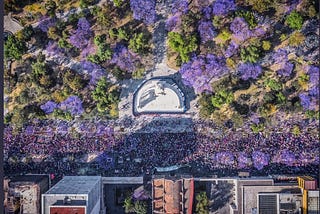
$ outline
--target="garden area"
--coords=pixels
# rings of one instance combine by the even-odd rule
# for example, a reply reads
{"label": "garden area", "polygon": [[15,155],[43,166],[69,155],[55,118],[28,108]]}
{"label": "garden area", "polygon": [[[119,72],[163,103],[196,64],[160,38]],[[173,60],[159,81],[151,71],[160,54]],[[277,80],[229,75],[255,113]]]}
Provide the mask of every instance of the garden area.
{"label": "garden area", "polygon": [[25,123],[35,118],[42,119],[57,119],[70,121],[76,118],[86,119],[98,116],[106,120],[117,118],[119,97],[121,90],[120,83],[122,79],[142,78],[146,69],[152,66],[151,60],[152,46],[152,28],[143,22],[147,17],[137,19],[132,11],[142,13],[141,9],[135,5],[125,1],[106,1],[100,4],[96,1],[89,0],[77,1],[37,1],[21,2],[9,0],[5,2],[6,13],[11,12],[13,17],[23,26],[22,30],[7,37],[5,41],[5,70],[4,74],[6,105],[7,113],[5,117],[5,123],[13,124],[19,128]]}
{"label": "garden area", "polygon": [[244,0],[240,1],[227,0],[205,1],[196,1],[178,0],[173,3],[171,14],[166,22],[169,65],[179,70],[184,83],[194,89],[198,96],[198,103],[200,107],[200,117],[213,120],[215,122],[228,127],[241,127],[245,124],[250,123],[251,130],[256,133],[263,131],[265,126],[275,126],[274,120],[284,120],[299,115],[295,120],[314,119],[319,118],[319,68],[317,48],[320,43],[315,39],[319,36],[316,26],[318,22],[317,9],[319,5],[314,1],[303,1]]}

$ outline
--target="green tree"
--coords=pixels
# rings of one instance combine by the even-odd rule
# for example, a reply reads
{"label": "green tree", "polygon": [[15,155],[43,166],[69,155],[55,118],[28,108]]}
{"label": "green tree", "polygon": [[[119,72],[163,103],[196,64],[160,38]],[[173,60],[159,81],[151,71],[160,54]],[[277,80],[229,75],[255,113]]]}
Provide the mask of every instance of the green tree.
{"label": "green tree", "polygon": [[25,26],[21,31],[20,31],[16,34],[16,38],[21,41],[27,42],[30,41],[30,40],[32,37],[34,33],[33,27],[30,25]]}
{"label": "green tree", "polygon": [[59,32],[56,26],[52,26],[50,27],[49,28],[47,34],[48,38],[55,40],[58,40],[60,37]]}
{"label": "green tree", "polygon": [[251,11],[246,11],[242,10],[240,11],[236,11],[236,16],[244,18],[249,25],[249,28],[252,29],[256,27],[257,25],[257,21],[255,17],[253,12]]}
{"label": "green tree", "polygon": [[289,38],[289,45],[293,46],[297,46],[302,45],[304,40],[305,40],[305,36],[302,33],[298,32],[294,32],[294,34],[293,32]]}
{"label": "green tree", "polygon": [[47,0],[49,1],[46,1],[45,6],[46,11],[47,9],[47,13],[50,17],[54,17],[55,16],[55,12],[57,8],[57,6],[55,2],[56,1],[51,0]]}
{"label": "green tree", "polygon": [[63,78],[63,82],[64,84],[69,86],[72,90],[77,91],[75,92],[79,91],[85,87],[85,82],[82,78],[81,75],[74,71],[70,70],[69,70],[65,72]]}
{"label": "green tree", "polygon": [[253,9],[261,13],[267,11],[274,6],[274,0],[245,0],[246,3],[252,6]]}
{"label": "green tree", "polygon": [[140,201],[136,201],[134,204],[134,212],[137,214],[147,214],[147,206],[146,202]]}
{"label": "green tree", "polygon": [[263,131],[264,129],[264,124],[262,123],[258,123],[260,124],[252,124],[250,127],[253,133],[258,133]]}
{"label": "green tree", "polygon": [[250,45],[250,46],[241,49],[240,54],[241,60],[245,62],[249,62],[253,63],[257,62],[257,61],[260,57],[260,51],[259,47],[258,47],[254,45]]}
{"label": "green tree", "polygon": [[262,41],[262,48],[265,52],[266,51],[270,50],[271,46],[271,45],[270,41]]}
{"label": "green tree", "polygon": [[133,204],[131,196],[129,196],[124,200],[124,204],[123,206],[125,209],[125,213],[130,213],[134,212],[134,204]]}
{"label": "green tree", "polygon": [[45,61],[43,60],[42,56],[38,56],[38,58],[36,62],[32,63],[31,68],[32,66],[32,75],[38,80],[39,80],[41,76],[45,75],[47,71],[45,70],[47,70]]}
{"label": "green tree", "polygon": [[213,96],[212,96],[211,100],[213,107],[220,109],[221,108],[223,104],[230,104],[234,99],[233,93],[225,90],[220,90]]}
{"label": "green tree", "polygon": [[5,58],[10,60],[12,59],[19,60],[21,59],[23,54],[27,51],[27,47],[25,42],[18,39],[13,35],[10,35],[6,41],[5,40],[4,48],[4,52]]}
{"label": "green tree", "polygon": [[198,46],[197,43],[197,39],[195,35],[186,36],[182,36],[182,35],[176,32],[169,32],[168,35],[168,43],[170,48],[175,51],[178,52],[182,62],[188,62],[190,58],[190,53],[197,50]]}
{"label": "green tree", "polygon": [[64,120],[71,121],[73,118],[70,112],[66,111],[65,113],[63,110],[59,109],[56,108],[55,110],[54,108],[53,115],[55,118]]}
{"label": "green tree", "polygon": [[116,86],[112,86],[111,83],[109,83],[107,82],[105,77],[104,77],[99,80],[95,89],[92,93],[92,96],[93,100],[97,102],[97,108],[99,112],[109,112],[112,106],[112,104],[118,103],[119,99],[119,92],[117,87]]}
{"label": "green tree", "polygon": [[214,108],[211,102],[211,97],[213,97],[209,94],[203,93],[200,98],[199,101],[200,108],[200,112],[199,112],[201,117],[204,118],[210,118],[211,114],[214,112]]}
{"label": "green tree", "polygon": [[271,78],[268,78],[265,82],[264,80],[264,85],[274,91],[278,91],[282,90],[282,84],[276,80]]}
{"label": "green tree", "polygon": [[114,5],[117,7],[121,7],[124,1],[125,0],[113,0]]}
{"label": "green tree", "polygon": [[200,192],[200,193],[196,195],[197,204],[196,205],[196,214],[208,214],[209,212],[208,208],[209,202],[208,198],[207,197],[206,192]]}
{"label": "green tree", "polygon": [[289,27],[295,30],[300,30],[302,27],[303,23],[303,19],[301,15],[296,11],[292,11],[287,17],[286,19],[286,23],[287,23]]}
{"label": "green tree", "polygon": [[143,33],[138,33],[140,34],[135,33],[133,37],[129,40],[129,48],[135,52],[138,53],[143,53],[148,47],[148,43],[147,39]]}

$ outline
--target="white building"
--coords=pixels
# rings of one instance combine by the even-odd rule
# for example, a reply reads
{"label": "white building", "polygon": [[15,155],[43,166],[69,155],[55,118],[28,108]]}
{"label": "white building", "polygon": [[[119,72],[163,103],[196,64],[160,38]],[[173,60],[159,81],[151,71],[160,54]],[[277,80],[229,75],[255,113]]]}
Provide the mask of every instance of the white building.
{"label": "white building", "polygon": [[44,194],[42,196],[42,214],[98,214],[102,213],[103,206],[102,187],[101,176],[66,176],[49,190]]}

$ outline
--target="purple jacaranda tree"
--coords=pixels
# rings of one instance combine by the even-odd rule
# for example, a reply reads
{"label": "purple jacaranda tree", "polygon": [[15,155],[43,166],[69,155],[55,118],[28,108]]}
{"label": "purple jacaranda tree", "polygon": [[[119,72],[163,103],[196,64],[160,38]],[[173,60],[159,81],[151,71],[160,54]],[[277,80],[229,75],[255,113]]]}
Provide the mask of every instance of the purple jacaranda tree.
{"label": "purple jacaranda tree", "polygon": [[46,49],[46,51],[49,56],[55,56],[64,55],[64,49],[59,47],[57,43],[58,42],[50,41],[49,41],[47,45],[45,51]]}
{"label": "purple jacaranda tree", "polygon": [[228,69],[225,63],[225,59],[221,57],[218,57],[212,54],[209,54],[205,56],[201,55],[192,57],[190,61],[182,65],[179,71],[182,77],[183,83],[195,89],[196,93],[200,93],[206,91],[212,91],[211,82],[214,78],[218,78],[228,73]]}
{"label": "purple jacaranda tree", "polygon": [[243,169],[241,168],[245,168],[249,166],[250,160],[248,156],[245,152],[240,152],[238,155],[237,160],[238,164],[238,168]]}
{"label": "purple jacaranda tree", "polygon": [[217,0],[213,3],[212,8],[213,14],[216,15],[221,16],[226,15],[231,11],[237,10],[236,9],[236,4],[234,0]]}
{"label": "purple jacaranda tree", "polygon": [[232,40],[225,51],[224,54],[225,57],[228,58],[236,54],[237,54],[239,46],[237,43]]}
{"label": "purple jacaranda tree", "polygon": [[215,161],[216,161],[221,164],[230,166],[234,164],[234,157],[232,153],[230,152],[218,152],[220,153],[216,153],[215,157]]}
{"label": "purple jacaranda tree", "polygon": [[244,18],[240,17],[236,17],[232,22],[230,25],[230,29],[233,34],[233,37],[240,42],[244,41],[248,39],[253,35],[251,30],[249,30],[249,26],[247,22],[246,22]]}
{"label": "purple jacaranda tree", "polygon": [[288,51],[285,49],[279,48],[281,49],[276,50],[275,53],[274,52],[272,56],[274,63],[278,64],[279,63],[287,62],[288,60]]}
{"label": "purple jacaranda tree", "polygon": [[183,14],[187,14],[189,9],[188,6],[188,1],[186,0],[177,0],[173,1],[173,2],[171,6],[171,14],[174,14],[172,15],[179,13]]}
{"label": "purple jacaranda tree", "polygon": [[174,15],[169,17],[166,21],[165,26],[166,30],[168,31],[172,31],[176,32],[180,29],[182,21],[181,23],[181,15],[182,14],[178,13]]}
{"label": "purple jacaranda tree", "polygon": [[110,61],[111,64],[114,64],[120,68],[121,70],[126,71],[131,73],[135,71],[136,70],[136,66],[139,62],[139,60],[138,55],[134,53],[129,50],[124,46],[120,45],[115,48],[114,53],[111,60]]}
{"label": "purple jacaranda tree", "polygon": [[82,69],[85,70],[89,71],[89,72],[96,69],[100,69],[101,68],[100,66],[96,64],[86,60],[82,60],[80,63]]}
{"label": "purple jacaranda tree", "polygon": [[58,105],[58,106],[61,110],[70,112],[72,116],[76,115],[80,115],[82,114],[84,110],[82,106],[82,100],[77,96],[69,96],[69,97]]}
{"label": "purple jacaranda tree", "polygon": [[93,70],[90,74],[91,76],[89,84],[92,85],[96,85],[101,78],[106,77],[106,72],[104,70],[100,69],[97,69]]}
{"label": "purple jacaranda tree", "polygon": [[206,6],[208,7],[204,7],[202,10],[203,18],[207,20],[210,20],[211,19],[213,15],[212,11],[212,7],[210,6]]}
{"label": "purple jacaranda tree", "polygon": [[49,114],[53,112],[55,108],[56,109],[58,106],[58,104],[53,101],[48,101],[39,107],[47,114]]}
{"label": "purple jacaranda tree", "polygon": [[90,55],[92,55],[96,53],[97,51],[97,50],[93,42],[91,41],[89,42],[88,42],[87,46],[82,49],[80,55],[81,59],[85,59]]}
{"label": "purple jacaranda tree", "polygon": [[214,28],[211,21],[207,21],[201,20],[199,23],[198,27],[198,31],[200,35],[202,43],[213,39],[216,33],[215,34]]}
{"label": "purple jacaranda tree", "polygon": [[52,27],[56,25],[56,19],[45,16],[44,16],[42,17],[41,17],[39,21],[38,28],[42,31],[46,33],[50,27]]}
{"label": "purple jacaranda tree", "polygon": [[133,10],[133,15],[134,19],[143,21],[145,24],[150,25],[154,23],[155,23],[156,19],[156,9],[155,11],[156,1],[154,0],[130,0],[130,5],[132,12]]}
{"label": "purple jacaranda tree", "polygon": [[256,169],[261,170],[266,166],[269,164],[270,159],[270,155],[260,151],[254,151],[252,154],[252,158],[253,164]]}
{"label": "purple jacaranda tree", "polygon": [[253,79],[257,79],[260,74],[262,73],[262,69],[260,65],[256,64],[248,63],[241,63],[238,67],[238,73],[241,79],[246,80]]}
{"label": "purple jacaranda tree", "polygon": [[33,134],[35,129],[34,130],[34,126],[29,125],[24,129],[26,130],[24,130],[27,135],[32,135]]}
{"label": "purple jacaranda tree", "polygon": [[296,160],[295,155],[292,151],[285,149],[281,151],[280,152],[280,163],[287,164],[285,165],[292,166],[295,162]]}
{"label": "purple jacaranda tree", "polygon": [[77,48],[81,49],[85,48],[88,44],[91,36],[93,35],[91,29],[90,23],[88,22],[86,18],[80,18],[78,21],[77,28],[74,32],[70,37],[70,43]]}
{"label": "purple jacaranda tree", "polygon": [[283,63],[281,63],[280,68],[281,69],[277,70],[277,75],[281,76],[282,77],[287,77],[291,76],[294,66],[294,64],[287,61]]}

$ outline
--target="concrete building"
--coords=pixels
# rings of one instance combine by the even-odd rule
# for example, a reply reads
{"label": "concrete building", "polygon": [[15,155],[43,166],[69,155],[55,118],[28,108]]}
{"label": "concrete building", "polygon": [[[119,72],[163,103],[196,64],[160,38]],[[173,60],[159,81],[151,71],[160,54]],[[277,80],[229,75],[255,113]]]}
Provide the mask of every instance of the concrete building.
{"label": "concrete building", "polygon": [[40,204],[41,195],[49,189],[50,184],[50,180],[49,175],[22,175],[20,176],[16,176],[9,178],[4,178],[4,199],[5,213],[9,213],[32,214],[40,214],[41,208],[41,202]]}
{"label": "concrete building", "polygon": [[299,187],[301,190],[303,194],[303,201],[302,206],[303,214],[319,214],[320,212],[319,199],[319,189],[317,186],[317,180],[309,176],[300,176],[298,177],[297,178]]}
{"label": "concrete building", "polygon": [[103,209],[102,188],[102,182],[100,176],[66,176],[48,191],[42,195],[42,214],[98,214],[103,213]]}

